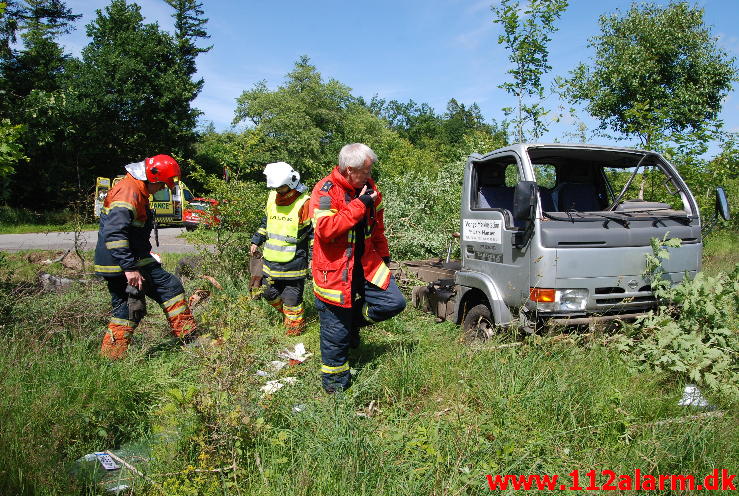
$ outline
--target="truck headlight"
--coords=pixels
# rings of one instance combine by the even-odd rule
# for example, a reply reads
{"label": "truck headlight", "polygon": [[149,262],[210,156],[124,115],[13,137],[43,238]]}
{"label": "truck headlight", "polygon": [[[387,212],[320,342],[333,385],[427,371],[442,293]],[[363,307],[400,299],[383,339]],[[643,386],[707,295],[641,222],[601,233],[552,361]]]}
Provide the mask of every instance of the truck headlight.
{"label": "truck headlight", "polygon": [[543,312],[562,311],[581,311],[586,308],[588,297],[588,289],[558,289],[530,288],[530,300],[536,302],[536,309]]}
{"label": "truck headlight", "polygon": [[572,311],[585,310],[588,298],[588,289],[564,289],[557,291],[557,298],[559,310],[566,311]]}

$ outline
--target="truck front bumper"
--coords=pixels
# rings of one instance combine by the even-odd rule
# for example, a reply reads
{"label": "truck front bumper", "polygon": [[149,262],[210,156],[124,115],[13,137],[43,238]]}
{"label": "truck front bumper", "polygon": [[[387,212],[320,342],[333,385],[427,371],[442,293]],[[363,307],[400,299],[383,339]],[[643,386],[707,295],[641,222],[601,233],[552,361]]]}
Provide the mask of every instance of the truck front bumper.
{"label": "truck front bumper", "polygon": [[546,322],[550,325],[586,325],[607,322],[616,321],[631,322],[642,316],[646,315],[649,311],[644,311],[640,312],[636,312],[619,314],[603,315],[595,315],[579,317],[560,317],[562,316],[546,318]]}

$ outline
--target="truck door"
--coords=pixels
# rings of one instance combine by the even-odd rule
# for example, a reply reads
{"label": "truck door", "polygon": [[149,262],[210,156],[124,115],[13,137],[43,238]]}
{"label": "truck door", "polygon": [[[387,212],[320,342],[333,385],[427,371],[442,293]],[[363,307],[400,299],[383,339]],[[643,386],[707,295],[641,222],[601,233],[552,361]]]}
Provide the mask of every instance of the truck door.
{"label": "truck door", "polygon": [[109,178],[98,177],[96,181],[96,188],[94,204],[94,213],[95,217],[99,217],[101,209],[108,191],[110,190],[111,183]]}
{"label": "truck door", "polygon": [[518,307],[524,303],[529,291],[529,260],[527,247],[518,248],[513,245],[516,234],[522,232],[525,226],[515,224],[512,215],[515,184],[523,178],[521,159],[513,152],[505,152],[489,158],[485,157],[468,161],[464,187],[462,215],[462,248],[463,268],[484,273],[492,278],[504,302],[510,307]]}

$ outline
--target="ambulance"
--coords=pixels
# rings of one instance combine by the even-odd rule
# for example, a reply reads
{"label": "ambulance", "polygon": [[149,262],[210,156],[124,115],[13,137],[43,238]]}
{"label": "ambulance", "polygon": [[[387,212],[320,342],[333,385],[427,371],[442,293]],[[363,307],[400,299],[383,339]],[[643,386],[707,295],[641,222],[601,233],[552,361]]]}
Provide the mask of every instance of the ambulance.
{"label": "ambulance", "polygon": [[[166,188],[159,191],[149,197],[150,205],[154,212],[158,225],[164,225],[183,226],[183,212],[189,202],[193,200],[194,196],[184,182],[177,181],[173,192]],[[122,180],[124,176],[113,177],[112,183],[110,178],[98,177],[96,183],[96,189],[94,207],[94,214],[96,218],[100,216],[100,211],[103,205],[104,200],[108,192],[118,181]]]}

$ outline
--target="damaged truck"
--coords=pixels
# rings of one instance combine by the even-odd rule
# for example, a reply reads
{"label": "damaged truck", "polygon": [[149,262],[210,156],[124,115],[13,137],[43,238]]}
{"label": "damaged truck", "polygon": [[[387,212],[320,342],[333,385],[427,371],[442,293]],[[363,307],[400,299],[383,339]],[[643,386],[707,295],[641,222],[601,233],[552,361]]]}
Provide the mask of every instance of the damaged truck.
{"label": "damaged truck", "polygon": [[[460,260],[426,260],[406,262],[401,269],[427,284],[413,288],[413,303],[434,313],[439,321],[448,320],[461,324],[467,337],[488,338],[498,329],[516,324],[529,333],[551,324],[577,325],[616,320],[632,320],[657,305],[645,269],[645,256],[652,252],[651,239],[680,238],[680,247],[670,249],[670,258],[663,263],[664,275],[674,284],[701,271],[702,248],[701,219],[696,200],[674,166],[658,153],[617,147],[553,144],[517,144],[482,155],[472,154],[465,164],[461,201]],[[717,216],[730,217],[723,189],[716,189]]]}

